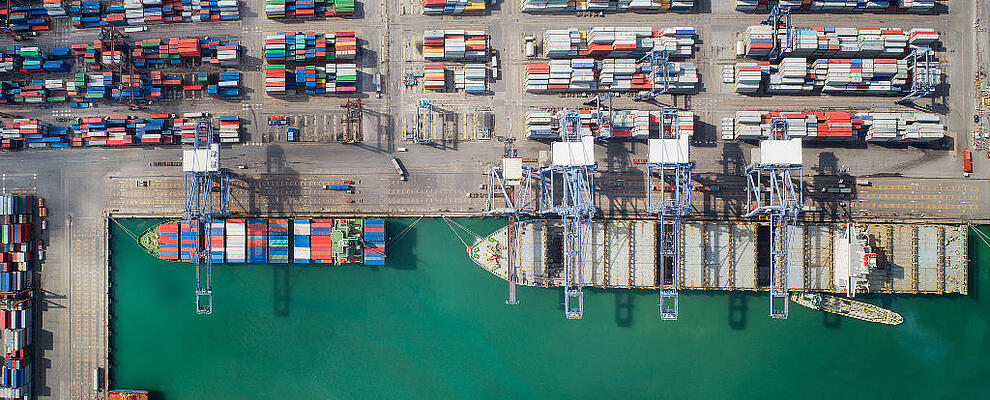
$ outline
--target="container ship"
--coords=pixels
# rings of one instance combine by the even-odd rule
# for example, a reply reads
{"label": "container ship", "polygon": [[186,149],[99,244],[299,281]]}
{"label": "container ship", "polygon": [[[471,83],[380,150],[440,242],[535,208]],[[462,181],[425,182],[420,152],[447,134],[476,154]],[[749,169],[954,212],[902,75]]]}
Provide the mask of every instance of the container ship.
{"label": "container ship", "polygon": [[199,242],[200,227],[197,221],[166,221],[147,230],[139,238],[140,245],[151,254],[163,260],[182,262],[190,262],[196,259],[199,251],[207,251],[212,263],[243,263],[300,264],[309,263],[341,265],[345,264],[384,265],[386,257],[386,223],[383,219],[326,218],[302,219],[247,219],[214,219],[203,227],[204,244]]}
{"label": "container ship", "polygon": [[[834,293],[852,297],[859,293],[889,293],[968,294],[967,226],[946,224],[847,223],[805,223],[791,229],[787,289],[793,293]],[[767,223],[743,221],[692,221],[681,223],[675,262],[678,290],[732,290],[767,291],[770,284],[770,232]],[[660,279],[658,275],[660,230],[657,220],[641,220],[604,219],[592,222],[585,236],[585,256],[581,267],[586,287],[658,290]],[[563,250],[563,226],[559,220],[535,219],[519,222],[514,242],[517,284],[529,286],[558,287],[564,285]],[[508,279],[508,230],[503,227],[467,248],[468,255],[475,263],[502,279]],[[669,285],[674,276],[669,272],[664,281]]]}

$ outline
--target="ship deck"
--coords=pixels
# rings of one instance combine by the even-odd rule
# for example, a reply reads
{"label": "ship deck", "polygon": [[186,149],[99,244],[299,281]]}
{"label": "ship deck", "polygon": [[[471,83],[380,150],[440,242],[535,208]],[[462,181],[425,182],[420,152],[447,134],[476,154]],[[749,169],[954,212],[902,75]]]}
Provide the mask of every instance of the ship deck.
{"label": "ship deck", "polygon": [[[967,229],[966,225],[926,224],[862,223],[856,225],[868,234],[870,246],[878,256],[878,270],[871,275],[869,293],[889,293],[968,294]],[[768,255],[769,233],[765,225],[758,222],[692,221],[682,223],[679,237],[678,288],[689,290],[768,290],[770,269]],[[587,235],[590,256],[584,259],[582,270],[586,286],[606,288],[657,289],[658,221],[606,219],[593,222]],[[788,286],[793,291],[836,293],[832,267],[834,239],[842,233],[843,224],[811,223],[801,225],[792,230]],[[517,284],[549,287],[563,285],[562,250],[562,228],[557,220],[530,220],[521,222],[516,247],[518,251]],[[470,253],[475,262],[503,279],[507,279],[506,232],[505,227],[493,233]]]}

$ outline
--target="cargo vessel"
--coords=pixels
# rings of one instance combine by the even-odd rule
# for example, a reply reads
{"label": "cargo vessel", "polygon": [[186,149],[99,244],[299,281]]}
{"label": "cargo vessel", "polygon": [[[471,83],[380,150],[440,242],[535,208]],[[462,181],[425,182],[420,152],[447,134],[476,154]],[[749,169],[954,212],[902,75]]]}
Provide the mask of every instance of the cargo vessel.
{"label": "cargo vessel", "polygon": [[382,219],[330,218],[297,218],[247,219],[232,218],[228,219],[216,219],[204,225],[204,242],[197,241],[199,226],[197,221],[170,220],[149,228],[138,239],[140,246],[150,254],[162,260],[182,262],[191,262],[196,259],[198,251],[207,251],[213,263],[265,263],[282,264],[291,263],[346,264],[385,265],[386,255],[386,221]]}
{"label": "cargo vessel", "polygon": [[107,400],[149,400],[149,391],[145,390],[121,389],[107,391]]}
{"label": "cargo vessel", "polygon": [[793,302],[811,309],[845,316],[869,322],[879,323],[889,325],[900,325],[903,321],[903,317],[895,312],[872,304],[845,298],[815,293],[793,293],[790,298]]}
{"label": "cargo vessel", "polygon": [[[842,223],[803,223],[791,229],[787,290],[792,293],[808,292],[853,295],[861,293],[968,294],[967,226],[958,224]],[[679,250],[675,261],[678,290],[768,291],[770,278],[770,233],[768,224],[754,221],[712,221],[694,220],[682,223],[676,242]],[[602,219],[591,222],[584,237],[586,255],[580,265],[584,287],[631,289],[658,289],[659,232],[659,223],[655,220]],[[563,251],[563,226],[559,220],[534,219],[520,222],[513,243],[509,243],[507,228],[501,228],[467,248],[468,255],[476,264],[502,279],[508,277],[509,244],[515,248],[516,285],[558,287],[564,284]],[[861,263],[864,252],[876,257],[875,263]]]}

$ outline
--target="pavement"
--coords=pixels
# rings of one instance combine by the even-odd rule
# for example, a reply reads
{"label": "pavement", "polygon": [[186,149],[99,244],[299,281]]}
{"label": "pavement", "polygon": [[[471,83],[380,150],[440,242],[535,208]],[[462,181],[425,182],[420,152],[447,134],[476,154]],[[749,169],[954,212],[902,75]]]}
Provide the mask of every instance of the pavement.
{"label": "pavement", "polygon": [[[891,97],[801,96],[745,97],[720,82],[721,67],[735,62],[734,42],[746,26],[758,24],[763,16],[734,12],[731,0],[698,0],[700,13],[610,14],[603,17],[523,14],[513,1],[486,16],[422,16],[417,0],[368,1],[360,5],[357,18],[283,22],[264,19],[263,0],[242,1],[242,21],[152,26],[147,32],[132,33],[130,39],[161,38],[178,34],[238,40],[243,47],[244,97],[233,102],[209,98],[156,103],[136,112],[114,105],[82,110],[62,106],[4,107],[4,112],[53,122],[57,118],[118,114],[176,113],[207,110],[215,115],[236,114],[244,120],[243,144],[223,147],[221,164],[233,172],[231,208],[238,213],[256,215],[376,214],[381,215],[479,215],[483,209],[487,167],[500,159],[504,146],[497,138],[513,137],[519,156],[534,160],[549,143],[524,140],[524,111],[535,108],[580,106],[587,98],[523,93],[523,36],[542,36],[543,29],[600,26],[696,26],[701,41],[692,60],[699,66],[703,82],[698,94],[660,97],[653,103],[634,102],[629,95],[616,98],[616,107],[657,109],[665,104],[690,109],[698,116],[692,150],[696,185],[718,185],[721,191],[693,192],[694,214],[706,218],[736,218],[746,209],[744,173],[753,143],[718,141],[716,130],[720,119],[742,109],[814,111],[839,110],[929,111],[942,115],[951,137],[944,146],[815,145],[804,148],[807,205],[818,208],[804,218],[964,221],[989,221],[990,162],[980,152],[975,159],[975,173],[967,179],[961,175],[961,151],[974,145],[972,118],[978,107],[974,76],[985,69],[990,18],[985,2],[953,2],[939,15],[866,14],[850,15],[794,14],[794,25],[931,27],[941,31],[946,50],[940,54],[949,75],[935,100],[912,107],[898,106]],[[155,162],[181,160],[178,147],[147,148],[32,151],[4,154],[0,174],[3,191],[33,191],[47,198],[50,209],[48,258],[41,270],[36,332],[35,394],[42,399],[94,399],[92,368],[107,367],[108,279],[105,216],[176,216],[183,211],[181,168],[153,166]],[[262,43],[265,35],[282,31],[356,31],[361,44],[359,64],[362,93],[348,99],[362,99],[364,144],[339,144],[345,97],[274,98],[264,95]],[[424,29],[485,29],[502,57],[501,79],[490,86],[494,94],[433,93],[402,85],[402,74],[425,65],[419,49]],[[596,200],[603,216],[645,218],[645,171],[646,145],[635,141],[596,144]],[[424,97],[452,116],[449,140],[423,146],[405,140],[401,128]],[[62,46],[94,40],[99,31],[74,29],[59,21],[54,33],[42,34],[30,44]],[[301,130],[304,143],[286,143],[283,129],[266,126],[269,115],[289,115]],[[495,113],[495,133],[485,141],[473,127],[475,116],[482,111]],[[388,160],[394,154],[409,171],[409,181],[400,181]],[[355,180],[354,193],[323,190],[323,185]],[[374,96],[373,77],[379,71],[386,77],[383,97]],[[841,179],[849,194],[822,193],[821,188],[838,186]],[[855,185],[856,179],[869,179],[870,185]]]}

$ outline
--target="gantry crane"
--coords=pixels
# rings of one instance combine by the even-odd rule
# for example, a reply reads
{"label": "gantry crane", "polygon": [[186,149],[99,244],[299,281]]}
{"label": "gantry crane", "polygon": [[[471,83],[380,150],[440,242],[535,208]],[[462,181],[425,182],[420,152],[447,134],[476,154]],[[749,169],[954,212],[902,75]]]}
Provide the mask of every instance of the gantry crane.
{"label": "gantry crane", "polygon": [[346,109],[343,121],[345,124],[347,132],[346,137],[342,143],[363,143],[363,103],[360,99],[354,100],[348,99],[341,107]]}
{"label": "gantry crane", "polygon": [[925,46],[913,47],[911,51],[906,57],[911,75],[911,81],[910,92],[896,102],[899,104],[907,104],[925,96],[934,95],[936,88],[941,80],[941,71],[932,49]]}
{"label": "gantry crane", "polygon": [[513,155],[512,148],[513,138],[506,138],[504,154],[500,165],[493,166],[489,172],[488,195],[485,213],[508,216],[506,253],[507,269],[507,279],[509,283],[509,296],[506,303],[512,305],[518,304],[515,287],[517,279],[517,267],[518,226],[520,216],[532,213],[531,203],[532,181],[533,169],[522,165],[522,159]]}
{"label": "gantry crane", "polygon": [[432,102],[427,99],[421,99],[417,104],[417,111],[414,129],[415,129],[414,138],[416,143],[431,143],[434,137],[435,129],[433,106]]}
{"label": "gantry crane", "polygon": [[778,60],[791,51],[796,37],[791,21],[791,16],[790,7],[785,5],[775,5],[771,10],[769,16],[761,23],[773,26],[773,36],[771,49],[767,57],[771,60]]}
{"label": "gantry crane", "polygon": [[183,220],[191,226],[195,223],[196,231],[197,251],[192,260],[195,265],[196,281],[196,311],[200,314],[212,314],[213,299],[212,294],[212,249],[209,230],[215,217],[229,215],[228,200],[230,192],[230,171],[220,168],[219,153],[219,145],[213,142],[213,134],[212,127],[208,121],[198,121],[192,149],[183,151],[184,186],[186,195]]}
{"label": "gantry crane", "polygon": [[659,310],[661,318],[665,320],[676,320],[678,313],[678,297],[681,232],[681,218],[687,216],[691,209],[691,176],[694,164],[690,159],[689,134],[680,132],[677,110],[669,107],[663,109],[660,120],[658,137],[649,139],[649,156],[647,166],[647,212],[658,217],[658,238]]}
{"label": "gantry crane", "polygon": [[802,143],[800,138],[792,139],[787,136],[787,123],[785,119],[776,117],[771,120],[771,130],[769,138],[760,142],[760,147],[753,150],[752,162],[747,169],[747,203],[750,209],[743,217],[765,216],[770,218],[770,296],[769,313],[772,318],[787,318],[788,312],[789,277],[791,228],[797,223],[797,218],[803,206],[803,186]]}
{"label": "gantry crane", "polygon": [[559,128],[561,141],[551,144],[551,164],[539,170],[541,198],[538,213],[557,215],[561,217],[563,224],[563,283],[565,316],[570,319],[578,319],[583,317],[583,291],[584,281],[583,270],[588,249],[584,240],[588,236],[595,211],[594,198],[594,177],[595,165],[593,136],[582,136],[580,116],[576,110],[564,110],[559,115]]}
{"label": "gantry crane", "polygon": [[639,59],[637,63],[649,62],[650,76],[649,80],[650,86],[650,90],[638,95],[637,100],[652,100],[657,96],[668,92],[670,87],[670,75],[673,71],[672,65],[669,62],[669,52],[665,49],[654,49]]}

